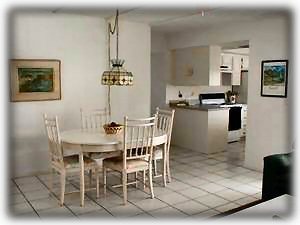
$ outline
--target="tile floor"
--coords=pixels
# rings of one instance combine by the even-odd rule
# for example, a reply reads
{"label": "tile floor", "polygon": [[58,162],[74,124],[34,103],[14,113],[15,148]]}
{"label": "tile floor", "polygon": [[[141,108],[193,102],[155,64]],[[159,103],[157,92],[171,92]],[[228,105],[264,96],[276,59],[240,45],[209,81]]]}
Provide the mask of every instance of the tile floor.
{"label": "tile floor", "polygon": [[[43,219],[51,217],[96,218],[121,217],[148,218],[187,218],[185,217],[205,219],[229,210],[254,201],[261,198],[262,173],[250,170],[243,167],[244,157],[244,142],[235,142],[228,145],[227,151],[219,153],[207,155],[198,152],[176,147],[171,147],[170,161],[172,176],[172,182],[165,187],[162,186],[161,178],[155,178],[154,183],[154,187],[155,199],[150,199],[148,193],[141,188],[128,187],[128,197],[129,201],[127,206],[122,206],[122,193],[120,188],[111,188],[108,193],[106,199],[102,196],[98,199],[95,198],[95,191],[87,192],[85,200],[85,207],[79,207],[79,193],[66,195],[65,200],[65,205],[60,208],[58,204],[59,188],[59,177],[55,180],[54,191],[50,194],[48,187],[48,183],[49,175],[43,175],[11,179],[10,188],[10,211],[14,217],[34,217]],[[70,191],[79,190],[79,179],[77,175],[69,177],[65,191]],[[108,184],[116,184],[120,182],[120,177],[115,173],[109,173],[108,178]]]}

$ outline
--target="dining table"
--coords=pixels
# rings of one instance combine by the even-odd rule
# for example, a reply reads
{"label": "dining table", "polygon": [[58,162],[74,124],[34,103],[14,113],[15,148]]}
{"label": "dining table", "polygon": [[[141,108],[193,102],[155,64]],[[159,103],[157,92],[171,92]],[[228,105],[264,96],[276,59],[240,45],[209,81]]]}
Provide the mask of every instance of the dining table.
{"label": "dining table", "polygon": [[[71,149],[78,153],[79,158],[80,172],[80,188],[81,206],[84,206],[84,193],[85,189],[84,184],[84,162],[83,157],[85,153],[112,153],[121,152],[123,149],[123,132],[116,134],[106,134],[104,131],[100,130],[72,129],[74,130],[65,130],[60,133],[60,137],[63,148]],[[163,153],[164,160],[166,159],[167,141],[168,137],[166,133],[158,129],[155,132],[153,140],[153,146],[164,145],[164,155]],[[164,171],[163,178],[165,184],[166,180],[166,175]]]}

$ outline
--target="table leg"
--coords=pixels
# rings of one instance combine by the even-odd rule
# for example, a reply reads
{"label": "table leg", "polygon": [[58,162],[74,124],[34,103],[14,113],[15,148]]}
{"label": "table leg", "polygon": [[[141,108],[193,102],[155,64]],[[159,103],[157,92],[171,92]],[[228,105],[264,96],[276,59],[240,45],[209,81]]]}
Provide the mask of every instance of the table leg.
{"label": "table leg", "polygon": [[85,182],[84,181],[84,165],[83,154],[81,151],[79,154],[80,173],[80,190],[81,204],[80,204],[82,208],[84,205],[84,191],[85,193],[84,186]]}

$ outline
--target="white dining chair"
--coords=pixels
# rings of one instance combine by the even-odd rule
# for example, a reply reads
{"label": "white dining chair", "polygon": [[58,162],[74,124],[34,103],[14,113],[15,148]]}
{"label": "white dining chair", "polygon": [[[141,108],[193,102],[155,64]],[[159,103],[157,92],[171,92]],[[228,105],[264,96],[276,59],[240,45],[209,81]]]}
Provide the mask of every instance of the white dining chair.
{"label": "white dining chair", "polygon": [[[151,198],[154,198],[152,178],[152,165],[153,141],[155,129],[156,121],[156,116],[152,117],[144,119],[129,119],[125,116],[124,121],[123,146],[123,152],[121,157],[116,157],[105,159],[103,161],[103,175],[104,195],[106,195],[107,181],[106,183],[107,175],[107,169],[109,169],[120,172],[122,176],[123,200],[125,206],[127,203],[127,185],[135,183],[137,187],[137,172],[142,171],[144,176],[147,171]],[[135,182],[128,183],[127,174],[131,173],[135,173]],[[145,178],[143,180],[145,183]]]}
{"label": "white dining chair", "polygon": [[[65,194],[73,193],[74,192],[65,193],[65,186],[67,173],[76,173],[80,174],[79,154],[74,155],[64,156],[63,153],[63,149],[60,137],[60,134],[58,122],[58,116],[50,117],[45,114],[43,115],[46,132],[48,138],[49,150],[51,162],[51,167],[50,190],[52,193],[53,185],[53,176],[56,171],[60,176],[61,189],[60,198],[60,205],[63,206],[64,202],[64,198]],[[99,166],[96,161],[88,157],[84,156],[84,169],[89,171],[91,170],[95,171],[96,177],[96,187],[97,197],[99,197],[99,174],[98,172]],[[85,195],[81,192],[81,196]]]}
{"label": "white dining chair", "polygon": [[[153,153],[154,173],[154,177],[158,177],[162,176],[164,185],[166,185],[166,175],[168,178],[168,182],[171,182],[170,165],[169,158],[169,154],[171,139],[173,123],[174,118],[175,110],[163,110],[157,107],[156,109],[157,121],[157,129],[167,134],[167,146],[166,150],[163,149],[165,149],[163,145],[157,146],[154,147]],[[158,175],[157,170],[157,160],[161,160],[162,159],[163,160],[162,165],[162,174]]]}
{"label": "white dining chair", "polygon": [[108,112],[106,108],[102,109],[84,109],[80,108],[81,118],[81,129],[85,131],[92,131],[90,132],[96,131],[103,130],[103,125],[107,123],[108,123],[108,116],[109,118]]}
{"label": "white dining chair", "polygon": [[[103,125],[108,123],[109,115],[108,111],[106,108],[100,109],[86,109],[80,108],[81,120],[81,129],[85,132],[95,132],[104,131]],[[118,156],[121,154],[118,152],[104,152],[102,153],[91,153],[87,154],[87,156],[98,161],[98,163],[102,163],[98,160],[104,160],[102,159]],[[89,172],[90,182],[92,175],[92,171]]]}

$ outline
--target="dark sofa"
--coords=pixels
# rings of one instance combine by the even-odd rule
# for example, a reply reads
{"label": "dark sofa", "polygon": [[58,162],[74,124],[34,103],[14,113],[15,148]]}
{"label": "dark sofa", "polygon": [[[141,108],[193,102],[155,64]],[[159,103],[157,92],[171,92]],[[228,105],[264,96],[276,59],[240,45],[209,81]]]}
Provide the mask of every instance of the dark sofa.
{"label": "dark sofa", "polygon": [[292,177],[293,179],[292,173],[293,157],[293,153],[287,153],[285,154],[277,154],[264,157],[263,179],[262,190],[262,201],[266,201],[284,194],[288,194],[292,195]]}

